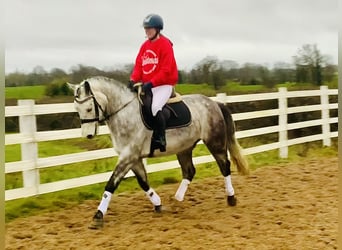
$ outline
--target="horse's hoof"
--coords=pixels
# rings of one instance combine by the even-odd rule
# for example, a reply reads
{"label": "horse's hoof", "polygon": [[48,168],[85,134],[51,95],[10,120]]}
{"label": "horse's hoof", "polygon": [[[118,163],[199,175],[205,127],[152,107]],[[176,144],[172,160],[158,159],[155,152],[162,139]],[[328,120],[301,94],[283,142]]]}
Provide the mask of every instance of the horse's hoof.
{"label": "horse's hoof", "polygon": [[234,196],[233,194],[232,196],[228,196],[227,198],[227,202],[229,206],[236,206],[237,200]]}
{"label": "horse's hoof", "polygon": [[103,216],[102,212],[98,210],[94,216],[93,219],[92,223],[87,227],[90,229],[99,229],[103,228],[104,220],[103,221]]}
{"label": "horse's hoof", "polygon": [[162,211],[162,205],[159,205],[154,207],[154,211],[157,213],[161,213]]}

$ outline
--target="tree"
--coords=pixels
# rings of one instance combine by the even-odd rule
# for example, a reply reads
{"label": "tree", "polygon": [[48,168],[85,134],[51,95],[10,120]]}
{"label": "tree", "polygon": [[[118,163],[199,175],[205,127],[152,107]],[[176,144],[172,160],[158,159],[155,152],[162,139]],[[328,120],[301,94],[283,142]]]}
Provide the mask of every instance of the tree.
{"label": "tree", "polygon": [[207,56],[198,63],[196,64],[195,69],[192,70],[190,74],[191,74],[191,82],[196,83],[207,83],[213,85],[213,86],[216,90],[218,89],[225,84],[224,71],[224,70],[220,62],[217,58],[218,57],[211,56]]}
{"label": "tree", "polygon": [[186,75],[187,75],[185,71],[181,70],[178,70],[178,83],[181,84],[182,84],[186,82]]}
{"label": "tree", "polygon": [[79,83],[84,80],[90,77],[94,76],[105,75],[105,72],[100,70],[95,67],[82,65],[82,64],[77,65],[79,66],[73,67],[72,66],[71,72],[72,70],[71,77],[71,81],[74,83]]}
{"label": "tree", "polygon": [[239,64],[236,62],[232,60],[224,60],[220,62],[220,65],[222,69],[224,76],[224,77],[226,80],[237,81],[239,77]]}
{"label": "tree", "polygon": [[202,74],[202,81],[209,84],[211,76],[210,75],[213,71],[217,70],[219,66],[218,65],[218,60],[216,57],[212,56],[207,56],[198,63],[196,67]]}
{"label": "tree", "polygon": [[296,78],[298,82],[310,82],[316,85],[321,85],[322,81],[323,81],[322,76],[322,70],[326,65],[327,59],[321,53],[318,49],[316,44],[305,44],[298,50],[297,54],[293,57],[296,68]]}
{"label": "tree", "polygon": [[27,78],[27,75],[23,73],[17,72],[13,72],[15,73],[11,73],[7,75],[6,74],[5,82],[5,86],[8,87],[22,86],[25,85],[25,82]]}
{"label": "tree", "polygon": [[337,65],[327,64],[324,68],[322,73],[323,75],[323,77],[324,81],[331,82],[337,75],[338,70]]}
{"label": "tree", "polygon": [[283,62],[279,62],[275,63],[272,70],[272,74],[275,82],[278,83],[282,83],[291,82],[295,81],[295,68],[291,64]]}
{"label": "tree", "polygon": [[50,80],[48,73],[44,70],[44,68],[40,66],[36,66],[32,72],[28,74],[23,73],[19,72],[11,73],[7,75],[6,76],[6,86],[25,86],[42,85],[48,83]]}
{"label": "tree", "polygon": [[224,69],[220,68],[216,70],[214,70],[211,74],[210,83],[213,84],[215,90],[217,90],[222,86],[224,86],[226,81],[225,81],[224,77],[223,70]]}
{"label": "tree", "polygon": [[261,83],[261,79],[258,73],[260,65],[252,63],[245,63],[239,70],[239,77],[241,84],[247,84],[245,85],[251,84],[253,85]]}
{"label": "tree", "polygon": [[27,77],[26,85],[32,85],[30,86],[38,85],[42,85],[46,84],[50,81],[49,76],[47,72],[43,67],[38,65],[39,66],[34,67],[33,71]]}
{"label": "tree", "polygon": [[49,74],[52,79],[64,78],[67,77],[67,73],[63,70],[58,68],[53,68],[50,72]]}
{"label": "tree", "polygon": [[54,79],[51,83],[46,86],[45,90],[45,94],[48,96],[60,96],[73,95],[73,91],[67,86],[67,81],[69,80],[65,77],[63,78]]}

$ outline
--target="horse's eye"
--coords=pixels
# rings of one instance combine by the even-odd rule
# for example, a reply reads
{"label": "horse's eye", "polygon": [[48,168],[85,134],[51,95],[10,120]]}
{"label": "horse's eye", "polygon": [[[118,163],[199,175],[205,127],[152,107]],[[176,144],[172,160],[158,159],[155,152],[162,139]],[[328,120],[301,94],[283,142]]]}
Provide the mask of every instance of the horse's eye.
{"label": "horse's eye", "polygon": [[92,111],[92,108],[89,108],[85,111],[90,112]]}

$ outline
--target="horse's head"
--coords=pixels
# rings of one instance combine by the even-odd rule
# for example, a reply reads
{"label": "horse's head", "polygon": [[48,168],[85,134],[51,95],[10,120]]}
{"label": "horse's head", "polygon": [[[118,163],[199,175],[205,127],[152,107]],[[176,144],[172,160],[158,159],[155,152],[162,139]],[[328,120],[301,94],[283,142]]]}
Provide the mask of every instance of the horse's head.
{"label": "horse's head", "polygon": [[99,92],[92,89],[89,81],[86,80],[81,83],[82,84],[76,85],[68,83],[68,85],[74,92],[74,102],[75,108],[79,115],[81,123],[82,136],[90,139],[94,137],[98,132],[99,122],[106,120],[105,109],[107,103],[107,99],[105,95]]}

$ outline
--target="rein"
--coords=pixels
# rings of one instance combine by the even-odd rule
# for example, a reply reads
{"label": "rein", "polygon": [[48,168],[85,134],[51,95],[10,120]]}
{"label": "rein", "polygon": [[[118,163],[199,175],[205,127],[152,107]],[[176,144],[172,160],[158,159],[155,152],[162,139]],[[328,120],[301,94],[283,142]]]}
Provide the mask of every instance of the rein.
{"label": "rein", "polygon": [[[107,114],[98,102],[95,97],[93,93],[91,91],[91,95],[81,100],[80,101],[77,97],[77,95],[74,99],[76,103],[82,104],[87,101],[93,98],[95,110],[95,116],[94,118],[86,119],[80,119],[81,124],[95,122],[103,122],[107,120],[112,116],[113,116],[122,110],[132,102],[135,98],[135,97],[124,105],[114,112],[110,114]],[[99,115],[99,111],[100,109],[102,113],[104,118],[102,119],[100,119]]]}

